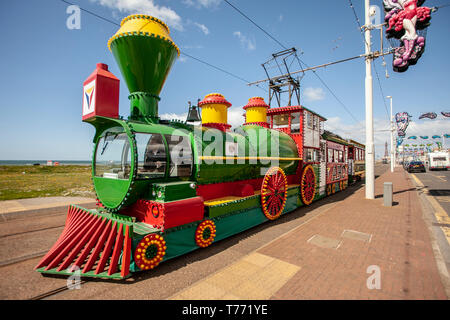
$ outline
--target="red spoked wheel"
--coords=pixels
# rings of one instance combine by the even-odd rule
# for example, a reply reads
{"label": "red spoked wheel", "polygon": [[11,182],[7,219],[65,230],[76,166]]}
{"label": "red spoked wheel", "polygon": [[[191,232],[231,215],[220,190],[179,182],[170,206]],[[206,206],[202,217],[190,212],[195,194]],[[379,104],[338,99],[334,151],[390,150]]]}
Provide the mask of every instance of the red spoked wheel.
{"label": "red spoked wheel", "polygon": [[158,265],[162,260],[165,254],[167,248],[166,243],[163,237],[159,235],[155,234],[149,234],[142,239],[139,243],[135,250],[134,259],[136,264],[141,270],[145,270],[152,269]]}
{"label": "red spoked wheel", "polygon": [[199,225],[196,230],[195,234],[195,238],[196,244],[200,247],[206,247],[212,244],[216,235],[216,227],[213,221],[211,220],[206,220],[199,224]]}
{"label": "red spoked wheel", "polygon": [[277,167],[271,167],[267,172],[263,180],[261,191],[261,199],[262,209],[265,216],[269,219],[274,220],[280,216],[285,206],[287,197],[287,179],[284,172],[281,168]]}
{"label": "red spoked wheel", "polygon": [[311,204],[315,196],[316,192],[316,176],[313,168],[311,165],[307,165],[304,169],[302,175],[300,188],[301,192],[301,196],[302,202],[306,205],[307,205]]}

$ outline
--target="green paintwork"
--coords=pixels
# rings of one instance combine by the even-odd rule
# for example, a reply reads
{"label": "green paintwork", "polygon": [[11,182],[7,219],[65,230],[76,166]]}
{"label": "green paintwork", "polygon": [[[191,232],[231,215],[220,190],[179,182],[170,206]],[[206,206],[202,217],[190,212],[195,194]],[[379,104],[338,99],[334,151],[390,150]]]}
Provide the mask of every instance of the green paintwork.
{"label": "green paintwork", "polygon": [[[216,217],[212,219],[216,226],[216,236],[213,244],[216,242],[224,239],[256,226],[262,223],[269,221],[264,215],[260,207],[229,214],[225,216]],[[179,228],[173,228],[168,230],[162,234],[166,242],[167,246],[166,254],[163,260],[164,261],[177,257],[200,248],[195,244],[195,232],[197,227],[201,222],[201,221]],[[284,214],[294,210],[297,208],[297,194],[295,191],[292,195],[288,196],[283,213]]]}
{"label": "green paintwork", "polygon": [[192,181],[176,181],[178,182],[156,183],[152,184],[151,188],[152,192],[151,197],[152,200],[156,200],[162,202],[166,202],[185,199],[195,197],[196,195],[195,185],[194,188],[191,187]]}
{"label": "green paintwork", "polygon": [[[115,273],[109,276],[107,272],[98,273],[100,274],[95,274],[95,271],[88,271],[90,272],[82,273],[81,272],[80,277],[100,278],[105,279],[125,279],[132,276],[132,273],[129,273],[126,277],[122,277],[120,272]],[[50,274],[61,275],[70,276],[75,274],[75,272],[69,272],[64,270],[60,271],[57,271],[57,268],[49,269],[50,270],[45,270],[45,266],[36,270],[37,271],[44,274]]]}
{"label": "green paintwork", "polygon": [[98,196],[101,200],[102,204],[109,208],[115,208],[119,206],[124,199],[130,189],[131,183],[131,179],[126,180],[118,179],[111,179],[100,177],[95,177],[94,175],[93,180],[95,189]]}
{"label": "green paintwork", "polygon": [[[204,215],[210,218],[214,218],[225,215],[234,214],[252,209],[261,207],[261,198],[259,195],[255,195],[249,197],[216,205],[206,206],[206,211]],[[297,195],[299,191],[299,187],[288,188],[287,196],[289,197]]]}
{"label": "green paintwork", "polygon": [[[195,127],[171,122],[167,124],[154,123],[97,117],[88,122],[97,128],[94,140],[95,144],[93,160],[93,179],[96,192],[99,198],[107,208],[117,211],[126,206],[131,204],[139,198],[154,199],[152,184],[176,182],[182,180],[194,181],[198,184],[207,184],[261,178],[264,172],[261,168],[266,168],[276,165],[282,168],[286,175],[295,174],[299,160],[282,160],[277,163],[272,163],[268,160],[225,160],[221,161],[213,160],[206,160],[200,161],[200,155],[207,154],[213,156],[226,155],[225,148],[225,141],[237,143],[239,151],[238,156],[294,158],[298,157],[296,144],[288,135],[277,131],[251,125],[242,127],[236,132],[223,132],[219,130],[202,127]],[[135,133],[156,133],[164,135],[177,135],[189,137],[193,149],[194,163],[192,177],[176,178],[168,178],[168,171],[165,178],[153,179],[136,179],[136,172],[137,154],[135,138]],[[126,180],[95,177],[95,152],[102,133],[110,127],[121,126],[128,136],[131,148],[131,170],[130,177]],[[216,136],[221,140],[218,151],[210,147]],[[278,143],[273,146],[276,153],[272,154],[271,138],[278,135]],[[259,146],[268,144],[267,150],[261,150]]]}
{"label": "green paintwork", "polygon": [[158,107],[159,95],[169,72],[178,54],[176,48],[167,41],[160,38],[136,35],[124,35],[114,40],[111,44],[111,49],[121,72],[126,82],[130,92],[131,108],[131,117],[134,119],[145,119],[150,118],[152,122],[158,117]]}
{"label": "green paintwork", "polygon": [[[247,125],[237,129],[237,132],[223,132],[215,129],[201,128],[201,135],[204,139],[195,139],[196,143],[195,146],[199,155],[218,156],[227,156],[226,149],[226,141],[237,143],[238,147],[238,157],[265,157],[298,158],[297,147],[295,143],[287,134],[274,130],[264,128],[260,126]],[[217,159],[211,160],[206,159],[200,162],[199,171],[196,178],[199,184],[207,184],[259,178],[264,177],[260,168],[267,168],[276,165],[283,169],[286,175],[295,174],[299,160],[283,160],[276,164],[268,160],[243,159],[239,160],[228,159],[224,160]],[[214,140],[210,137],[217,137],[221,139],[221,149],[218,150],[211,147]],[[272,148],[277,151],[272,154]],[[267,150],[260,147],[267,146]],[[277,143],[272,146],[272,142]]]}
{"label": "green paintwork", "polygon": [[[96,128],[96,133],[94,137],[94,141],[95,145],[93,154],[92,171],[94,186],[97,195],[102,202],[108,209],[116,211],[135,202],[139,198],[151,199],[151,183],[181,180],[178,178],[153,180],[136,178],[137,162],[137,154],[135,138],[135,133],[159,133],[165,135],[169,135],[174,134],[191,138],[191,133],[184,128],[172,127],[167,125],[157,124],[152,124],[134,121],[101,117],[96,117],[88,122]],[[103,132],[108,129],[119,126],[123,128],[123,132],[127,133],[130,143],[131,149],[131,164],[130,175],[128,179],[111,179],[95,176],[95,158],[96,152],[100,138]],[[194,167],[194,176],[196,167]]]}

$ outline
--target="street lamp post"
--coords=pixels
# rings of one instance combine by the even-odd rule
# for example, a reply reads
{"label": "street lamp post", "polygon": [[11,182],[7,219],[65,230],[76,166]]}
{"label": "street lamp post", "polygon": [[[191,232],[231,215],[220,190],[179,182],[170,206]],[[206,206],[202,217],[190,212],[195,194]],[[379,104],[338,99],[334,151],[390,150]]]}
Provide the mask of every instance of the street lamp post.
{"label": "street lamp post", "polygon": [[391,172],[394,172],[395,161],[394,142],[394,130],[393,117],[392,100],[392,96],[387,96],[386,98],[390,99],[390,120],[391,144],[390,156],[391,166]]}
{"label": "street lamp post", "polygon": [[366,125],[366,137],[365,160],[365,168],[366,172],[365,177],[365,193],[366,199],[375,199],[374,191],[375,187],[375,180],[374,167],[375,163],[374,144],[373,115],[373,91],[371,67],[372,60],[373,58],[371,50],[371,28],[372,28],[370,16],[370,0],[365,0],[365,57],[366,74],[365,81],[365,109],[366,117],[365,121]]}

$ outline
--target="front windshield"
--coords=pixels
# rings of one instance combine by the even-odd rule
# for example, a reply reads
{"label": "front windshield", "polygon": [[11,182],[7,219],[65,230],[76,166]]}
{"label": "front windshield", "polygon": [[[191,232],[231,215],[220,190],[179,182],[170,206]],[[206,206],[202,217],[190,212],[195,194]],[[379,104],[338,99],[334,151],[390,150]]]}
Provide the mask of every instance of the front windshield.
{"label": "front windshield", "polygon": [[100,138],[97,145],[95,161],[95,176],[113,179],[128,179],[130,174],[131,166],[131,156],[129,139],[126,133],[124,132],[122,127],[115,127],[106,130]]}

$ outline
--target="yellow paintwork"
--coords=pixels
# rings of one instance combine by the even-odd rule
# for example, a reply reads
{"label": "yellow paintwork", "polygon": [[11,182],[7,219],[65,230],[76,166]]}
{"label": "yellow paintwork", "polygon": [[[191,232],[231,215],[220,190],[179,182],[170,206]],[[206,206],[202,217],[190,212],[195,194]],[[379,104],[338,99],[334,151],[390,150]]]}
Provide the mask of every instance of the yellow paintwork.
{"label": "yellow paintwork", "polygon": [[284,158],[276,157],[243,157],[223,156],[200,156],[199,159],[202,160],[270,160],[291,161],[302,160],[302,158],[297,157],[287,158],[289,157]]}
{"label": "yellow paintwork", "polygon": [[246,109],[246,121],[247,123],[260,122],[267,122],[267,108],[265,107],[250,107]]}
{"label": "yellow paintwork", "polygon": [[[252,197],[256,195],[260,195],[260,190],[255,190],[253,195],[243,197],[233,196],[228,196],[209,200],[205,201],[204,204],[206,206],[213,206],[230,202],[234,201],[248,198]],[[287,186],[287,189],[295,188],[299,188],[299,184],[291,184]]]}
{"label": "yellow paintwork", "polygon": [[227,105],[223,104],[205,104],[201,106],[202,110],[202,123],[206,124],[209,123],[214,123],[227,124]]}
{"label": "yellow paintwork", "polygon": [[179,49],[173,41],[170,36],[170,31],[167,25],[162,21],[154,17],[146,15],[130,15],[122,20],[120,29],[116,33],[114,36],[109,39],[108,44],[108,48],[110,48],[112,41],[121,36],[134,35],[148,36],[153,37],[160,38],[167,41],[173,45],[176,49],[179,56],[180,52]]}

